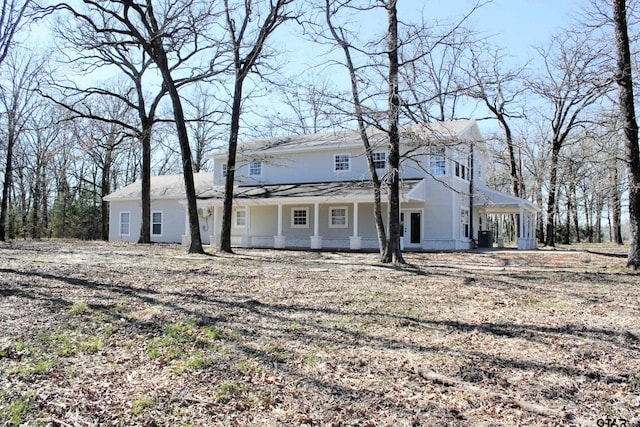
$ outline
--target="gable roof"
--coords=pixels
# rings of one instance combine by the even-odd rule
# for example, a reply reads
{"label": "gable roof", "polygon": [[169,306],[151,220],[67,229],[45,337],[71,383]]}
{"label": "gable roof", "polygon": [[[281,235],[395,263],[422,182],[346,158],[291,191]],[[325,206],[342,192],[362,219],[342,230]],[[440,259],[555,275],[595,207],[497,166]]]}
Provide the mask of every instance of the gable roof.
{"label": "gable roof", "polygon": [[[356,130],[343,130],[339,131],[286,136],[251,140],[238,144],[239,155],[246,155],[277,152],[290,152],[314,149],[330,149],[350,147],[362,147],[360,133]],[[416,125],[406,126],[401,129],[401,137],[407,142],[419,138],[423,140],[457,140],[465,137],[476,138],[479,134],[475,136],[473,128],[477,128],[475,120],[457,120],[444,122],[435,122],[420,126]],[[387,133],[377,129],[372,129],[367,133],[372,147],[379,147],[387,143]],[[227,150],[225,146],[212,154],[212,158],[226,157]]]}
{"label": "gable roof", "polygon": [[[184,199],[186,196],[183,175],[163,175],[151,177],[151,200],[168,199]],[[141,180],[138,180],[133,183],[117,190],[103,198],[106,201],[124,201],[133,200],[137,201],[141,200],[142,191]],[[194,182],[197,194],[201,193],[213,187],[213,177],[211,172],[194,173]]]}

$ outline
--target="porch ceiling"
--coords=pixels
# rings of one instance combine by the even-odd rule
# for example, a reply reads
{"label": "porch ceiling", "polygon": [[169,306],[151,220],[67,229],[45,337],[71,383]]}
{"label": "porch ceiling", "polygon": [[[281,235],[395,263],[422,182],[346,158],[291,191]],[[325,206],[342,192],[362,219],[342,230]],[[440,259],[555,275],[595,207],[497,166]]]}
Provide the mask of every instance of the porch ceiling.
{"label": "porch ceiling", "polygon": [[[373,186],[371,182],[365,181],[349,181],[347,182],[333,182],[263,185],[255,186],[239,186],[234,189],[234,199],[246,202],[263,203],[267,202],[272,203],[279,202],[284,203],[288,201],[299,202],[305,199],[313,201],[344,200],[354,200],[373,201]],[[216,186],[198,194],[198,199],[202,202],[222,202],[224,195],[224,187]],[[401,181],[401,194],[404,199],[417,200],[414,190],[421,183],[423,179],[411,179]],[[382,193],[385,198],[388,192],[383,187]]]}

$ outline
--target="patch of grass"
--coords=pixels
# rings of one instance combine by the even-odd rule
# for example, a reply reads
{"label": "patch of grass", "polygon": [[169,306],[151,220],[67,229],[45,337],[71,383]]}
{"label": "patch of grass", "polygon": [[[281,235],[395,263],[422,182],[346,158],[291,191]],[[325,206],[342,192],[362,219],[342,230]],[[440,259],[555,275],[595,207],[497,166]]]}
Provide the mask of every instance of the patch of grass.
{"label": "patch of grass", "polygon": [[124,300],[118,300],[115,304],[113,308],[113,312],[116,313],[120,314],[124,312],[126,309],[128,305],[128,301]]}
{"label": "patch of grass", "polygon": [[27,424],[28,420],[33,413],[37,411],[37,407],[33,400],[36,392],[30,391],[23,395],[17,396],[9,396],[5,391],[0,391],[0,421],[3,426],[19,426]]}
{"label": "patch of grass", "polygon": [[279,344],[272,344],[266,349],[266,353],[268,354],[272,361],[276,362],[283,363],[291,359],[293,355],[287,350]]}
{"label": "patch of grass", "polygon": [[223,332],[220,331],[213,328],[209,326],[205,326],[201,328],[202,333],[209,339],[214,340],[219,340],[223,338],[224,336]]}
{"label": "patch of grass", "polygon": [[139,415],[146,409],[154,407],[157,403],[156,399],[146,396],[141,396],[132,402],[132,411],[134,415]]}
{"label": "patch of grass", "polygon": [[183,353],[183,347],[180,341],[173,337],[169,336],[162,336],[160,337],[154,338],[148,341],[147,346],[147,354],[153,358],[163,358],[167,360],[172,360],[180,357]]}
{"label": "patch of grass", "polygon": [[323,360],[320,356],[314,355],[307,355],[303,360],[305,364],[310,365],[315,365],[322,362]]}
{"label": "patch of grass", "polygon": [[236,368],[242,373],[246,375],[249,375],[260,372],[261,369],[259,365],[251,361],[241,361],[236,364]]}
{"label": "patch of grass", "polygon": [[197,370],[204,369],[209,366],[213,363],[213,359],[206,357],[201,351],[193,353],[184,361],[173,370],[180,375],[187,371],[191,372]]}
{"label": "patch of grass", "polygon": [[55,364],[52,360],[48,359],[44,359],[39,361],[23,363],[10,370],[10,374],[11,373],[18,375],[22,377],[30,377],[34,375],[39,375],[48,373],[52,369]]}
{"label": "patch of grass", "polygon": [[69,314],[74,315],[79,315],[87,313],[89,310],[89,308],[87,304],[83,302],[74,302],[72,306],[69,309]]}
{"label": "patch of grass", "polygon": [[235,396],[239,394],[243,391],[242,385],[236,381],[224,381],[218,386],[216,400],[223,403],[229,401]]}

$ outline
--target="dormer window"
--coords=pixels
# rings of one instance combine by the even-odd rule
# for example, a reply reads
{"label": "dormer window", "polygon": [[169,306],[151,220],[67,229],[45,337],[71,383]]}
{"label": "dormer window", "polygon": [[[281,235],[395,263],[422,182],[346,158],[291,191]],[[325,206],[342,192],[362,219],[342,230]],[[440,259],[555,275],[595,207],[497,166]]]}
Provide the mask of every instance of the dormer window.
{"label": "dormer window", "polygon": [[334,171],[337,172],[348,172],[350,169],[350,156],[347,154],[336,154],[334,157]]}
{"label": "dormer window", "polygon": [[262,162],[260,161],[251,161],[249,165],[249,176],[261,176],[262,174]]}

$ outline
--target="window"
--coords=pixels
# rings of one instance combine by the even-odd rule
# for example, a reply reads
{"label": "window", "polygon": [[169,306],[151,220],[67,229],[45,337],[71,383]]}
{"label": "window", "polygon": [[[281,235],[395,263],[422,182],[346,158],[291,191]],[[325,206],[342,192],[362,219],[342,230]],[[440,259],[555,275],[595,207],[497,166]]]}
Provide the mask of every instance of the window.
{"label": "window", "polygon": [[386,167],[386,153],[384,152],[373,152],[372,154],[372,158],[374,166],[377,169],[385,169]]}
{"label": "window", "polygon": [[224,163],[222,165],[222,177],[226,177],[227,175],[227,165],[228,164]]}
{"label": "window", "polygon": [[467,158],[468,159],[463,159],[460,161],[454,161],[455,176],[460,178],[464,180],[468,180],[470,179],[469,170],[470,172],[469,163],[469,159]]}
{"label": "window", "polygon": [[347,207],[336,207],[334,208],[330,208],[329,223],[329,228],[348,228],[347,219]]}
{"label": "window", "polygon": [[261,176],[262,174],[262,162],[260,161],[251,161],[249,165],[249,176]]}
{"label": "window", "polygon": [[292,208],[291,225],[292,228],[308,228],[309,224],[308,217],[308,208]]}
{"label": "window", "polygon": [[347,154],[338,154],[334,156],[334,171],[339,172],[349,171],[350,169],[350,156]]}
{"label": "window", "polygon": [[235,227],[245,227],[246,225],[246,210],[244,209],[236,209],[235,212],[235,219],[234,223]]}
{"label": "window", "polygon": [[121,237],[122,236],[128,236],[130,233],[130,212],[121,212],[120,215],[120,226],[119,228]]}
{"label": "window", "polygon": [[469,209],[465,208],[461,209],[461,237],[465,238],[469,238],[470,236],[469,221]]}
{"label": "window", "polygon": [[154,212],[152,213],[151,234],[154,235],[158,236],[162,235],[162,212]]}
{"label": "window", "polygon": [[445,147],[432,147],[430,150],[430,171],[433,176],[442,176],[446,175],[446,168]]}

